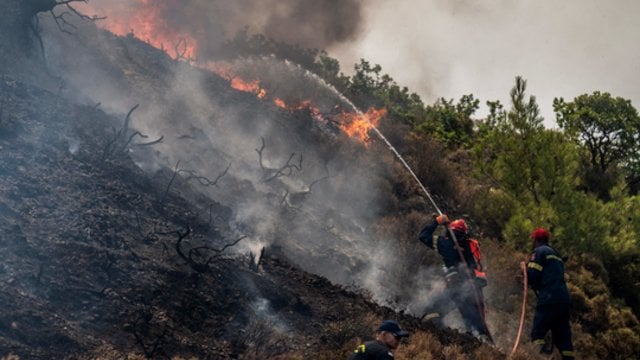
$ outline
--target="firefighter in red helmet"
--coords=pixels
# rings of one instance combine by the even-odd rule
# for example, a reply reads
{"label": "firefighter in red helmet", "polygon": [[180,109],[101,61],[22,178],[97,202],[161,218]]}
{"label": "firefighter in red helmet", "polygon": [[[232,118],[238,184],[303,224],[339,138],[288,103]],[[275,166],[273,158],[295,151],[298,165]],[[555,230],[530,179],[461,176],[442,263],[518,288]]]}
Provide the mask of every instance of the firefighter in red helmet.
{"label": "firefighter in red helmet", "polygon": [[[491,337],[485,321],[485,309],[482,288],[487,285],[486,275],[482,267],[480,250],[478,241],[470,237],[466,222],[462,218],[450,222],[446,214],[434,215],[433,220],[426,225],[419,234],[419,240],[431,249],[436,249],[434,245],[434,237],[438,251],[442,258],[448,298],[452,300],[460,312],[468,332],[483,339],[490,341]],[[439,318],[449,311],[445,303],[449,299],[444,299],[435,305]],[[434,233],[439,225],[443,225],[449,229],[444,235],[434,236]]]}
{"label": "firefighter in red helmet", "polygon": [[550,330],[552,337],[552,342],[559,350],[563,359],[574,359],[570,321],[570,295],[564,277],[564,261],[555,249],[549,246],[550,232],[543,228],[536,228],[531,234],[534,249],[527,264],[527,272],[528,284],[537,294],[537,303],[531,333],[531,340],[536,344],[540,345],[540,351],[546,353],[552,353],[553,347],[545,343],[545,336]]}

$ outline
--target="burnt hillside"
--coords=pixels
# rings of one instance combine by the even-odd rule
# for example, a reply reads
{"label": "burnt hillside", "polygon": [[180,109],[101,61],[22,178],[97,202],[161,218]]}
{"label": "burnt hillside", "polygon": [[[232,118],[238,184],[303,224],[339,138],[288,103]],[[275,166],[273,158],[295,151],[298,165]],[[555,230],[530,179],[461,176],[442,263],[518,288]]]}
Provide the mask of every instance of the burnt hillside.
{"label": "burnt hillside", "polygon": [[[366,275],[375,261],[370,254],[358,254],[364,243],[375,247],[364,230],[382,214],[391,210],[388,200],[375,194],[360,198],[357,189],[371,190],[388,180],[387,154],[373,151],[341,134],[328,116],[320,119],[310,111],[289,111],[229,87],[229,80],[169,57],[165,53],[131,37],[116,37],[85,23],[70,37],[43,18],[43,60],[18,53],[3,53],[3,72],[0,82],[0,252],[3,260],[0,269],[0,356],[16,355],[23,359],[165,358],[190,357],[205,359],[257,359],[342,358],[384,318],[397,318],[411,331],[426,334],[441,346],[454,346],[465,354],[486,348],[468,336],[433,327],[383,304],[385,293],[372,291],[364,284],[346,287],[353,278]],[[368,280],[376,283],[390,280],[383,277]],[[347,289],[365,289],[363,296]]]}
{"label": "burnt hillside", "polygon": [[[150,177],[139,169],[125,152],[105,153],[123,119],[91,107],[74,104],[56,95],[5,75],[1,78],[2,110],[0,141],[1,160],[0,225],[0,249],[2,257],[0,301],[4,310],[0,319],[0,345],[2,355],[13,354],[25,359],[81,358],[121,358],[126,354],[138,354],[151,358],[168,358],[179,355],[208,359],[241,358],[298,358],[350,345],[355,336],[368,336],[373,322],[386,317],[399,318],[410,330],[431,329],[414,318],[395,313],[324,279],[301,271],[287,261],[277,248],[267,248],[257,268],[247,255],[228,254],[231,244],[245,239],[232,237],[232,231],[225,225],[232,213],[229,208],[189,192],[190,186],[169,170]],[[446,330],[437,334],[443,343],[462,342],[473,348],[479,344]],[[177,194],[178,187],[191,199]]]}

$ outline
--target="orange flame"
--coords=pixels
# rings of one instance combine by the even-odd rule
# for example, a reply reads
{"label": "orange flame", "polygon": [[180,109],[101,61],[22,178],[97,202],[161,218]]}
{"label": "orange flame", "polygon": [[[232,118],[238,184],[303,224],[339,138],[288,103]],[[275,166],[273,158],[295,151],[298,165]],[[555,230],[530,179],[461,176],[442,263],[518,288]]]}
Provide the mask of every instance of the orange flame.
{"label": "orange flame", "polygon": [[162,18],[160,13],[162,9],[151,0],[139,0],[134,9],[116,4],[97,4],[81,2],[74,3],[74,8],[85,14],[97,14],[102,17],[107,17],[98,22],[99,26],[119,36],[131,35],[150,44],[155,47],[167,51],[171,56],[194,60],[198,52],[197,42],[193,37],[158,21]]}
{"label": "orange flame", "polygon": [[[195,39],[187,34],[182,34],[179,29],[169,27],[160,21],[163,9],[151,0],[138,0],[133,10],[117,3],[97,5],[82,2],[74,3],[76,9],[86,14],[98,14],[107,18],[97,23],[102,27],[119,36],[133,36],[154,46],[164,50],[170,55],[184,59],[194,60],[198,52],[198,45]],[[367,142],[369,138],[368,134],[372,127],[377,125],[380,119],[386,115],[386,109],[377,109],[371,108],[364,114],[343,112],[337,116],[340,128],[349,136]],[[236,90],[254,93],[259,99],[267,99],[267,92],[258,79],[250,80],[244,79],[234,73],[233,65],[223,62],[209,62],[198,66],[207,69],[217,74],[230,82],[230,86]],[[312,117],[319,121],[327,121],[320,109],[314,106],[311,100],[304,100],[294,105],[288,104],[281,98],[273,98],[276,106],[293,111],[308,110]],[[165,50],[165,46],[171,46],[173,49]]]}
{"label": "orange flame", "polygon": [[340,122],[339,126],[345,133],[351,137],[354,137],[366,142],[370,139],[368,133],[375,126],[377,126],[381,118],[387,116],[387,110],[384,108],[379,109],[369,108],[365,114],[343,112],[337,116]]}
{"label": "orange flame", "polygon": [[286,104],[283,100],[279,98],[275,98],[274,100],[274,104],[279,107],[282,108],[287,109]]}

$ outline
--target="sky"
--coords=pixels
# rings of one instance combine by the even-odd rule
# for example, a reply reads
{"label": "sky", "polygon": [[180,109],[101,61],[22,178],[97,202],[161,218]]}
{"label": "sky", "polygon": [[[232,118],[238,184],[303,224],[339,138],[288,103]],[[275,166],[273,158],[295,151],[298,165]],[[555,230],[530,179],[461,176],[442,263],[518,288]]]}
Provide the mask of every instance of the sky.
{"label": "sky", "polygon": [[351,41],[337,43],[328,50],[330,55],[338,59],[344,72],[350,74],[354,65],[361,58],[382,66],[382,72],[388,74],[399,84],[418,94],[428,105],[441,97],[458,100],[462,95],[471,93],[481,101],[481,108],[475,115],[486,115],[486,100],[499,100],[504,104],[509,104],[509,93],[518,75],[527,80],[527,94],[536,96],[546,127],[556,127],[552,104],[554,97],[563,97],[569,101],[582,94],[600,91],[631,100],[637,110],[640,106],[640,0],[599,1],[595,0],[489,0],[483,1],[459,0],[363,0],[361,31]]}

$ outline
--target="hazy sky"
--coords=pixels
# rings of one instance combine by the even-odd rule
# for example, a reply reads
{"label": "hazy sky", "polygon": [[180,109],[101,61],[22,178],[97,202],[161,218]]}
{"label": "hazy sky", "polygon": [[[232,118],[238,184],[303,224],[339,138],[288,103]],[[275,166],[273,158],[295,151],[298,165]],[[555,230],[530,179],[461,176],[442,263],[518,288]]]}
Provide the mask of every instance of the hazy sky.
{"label": "hazy sky", "polygon": [[556,126],[551,104],[554,97],[563,97],[569,101],[579,95],[599,90],[631,100],[636,109],[640,108],[640,2],[635,0],[602,1],[598,0],[392,0],[364,0],[362,31],[355,41],[341,44],[328,50],[331,55],[339,59],[344,71],[350,73],[354,64],[363,58],[382,66],[383,72],[392,76],[398,84],[418,93],[426,103],[431,103],[440,97],[459,99],[464,94],[473,93],[483,104],[477,115],[486,115],[485,101],[498,99],[506,104],[516,76],[521,75],[527,80],[528,94],[536,96],[547,126]]}

